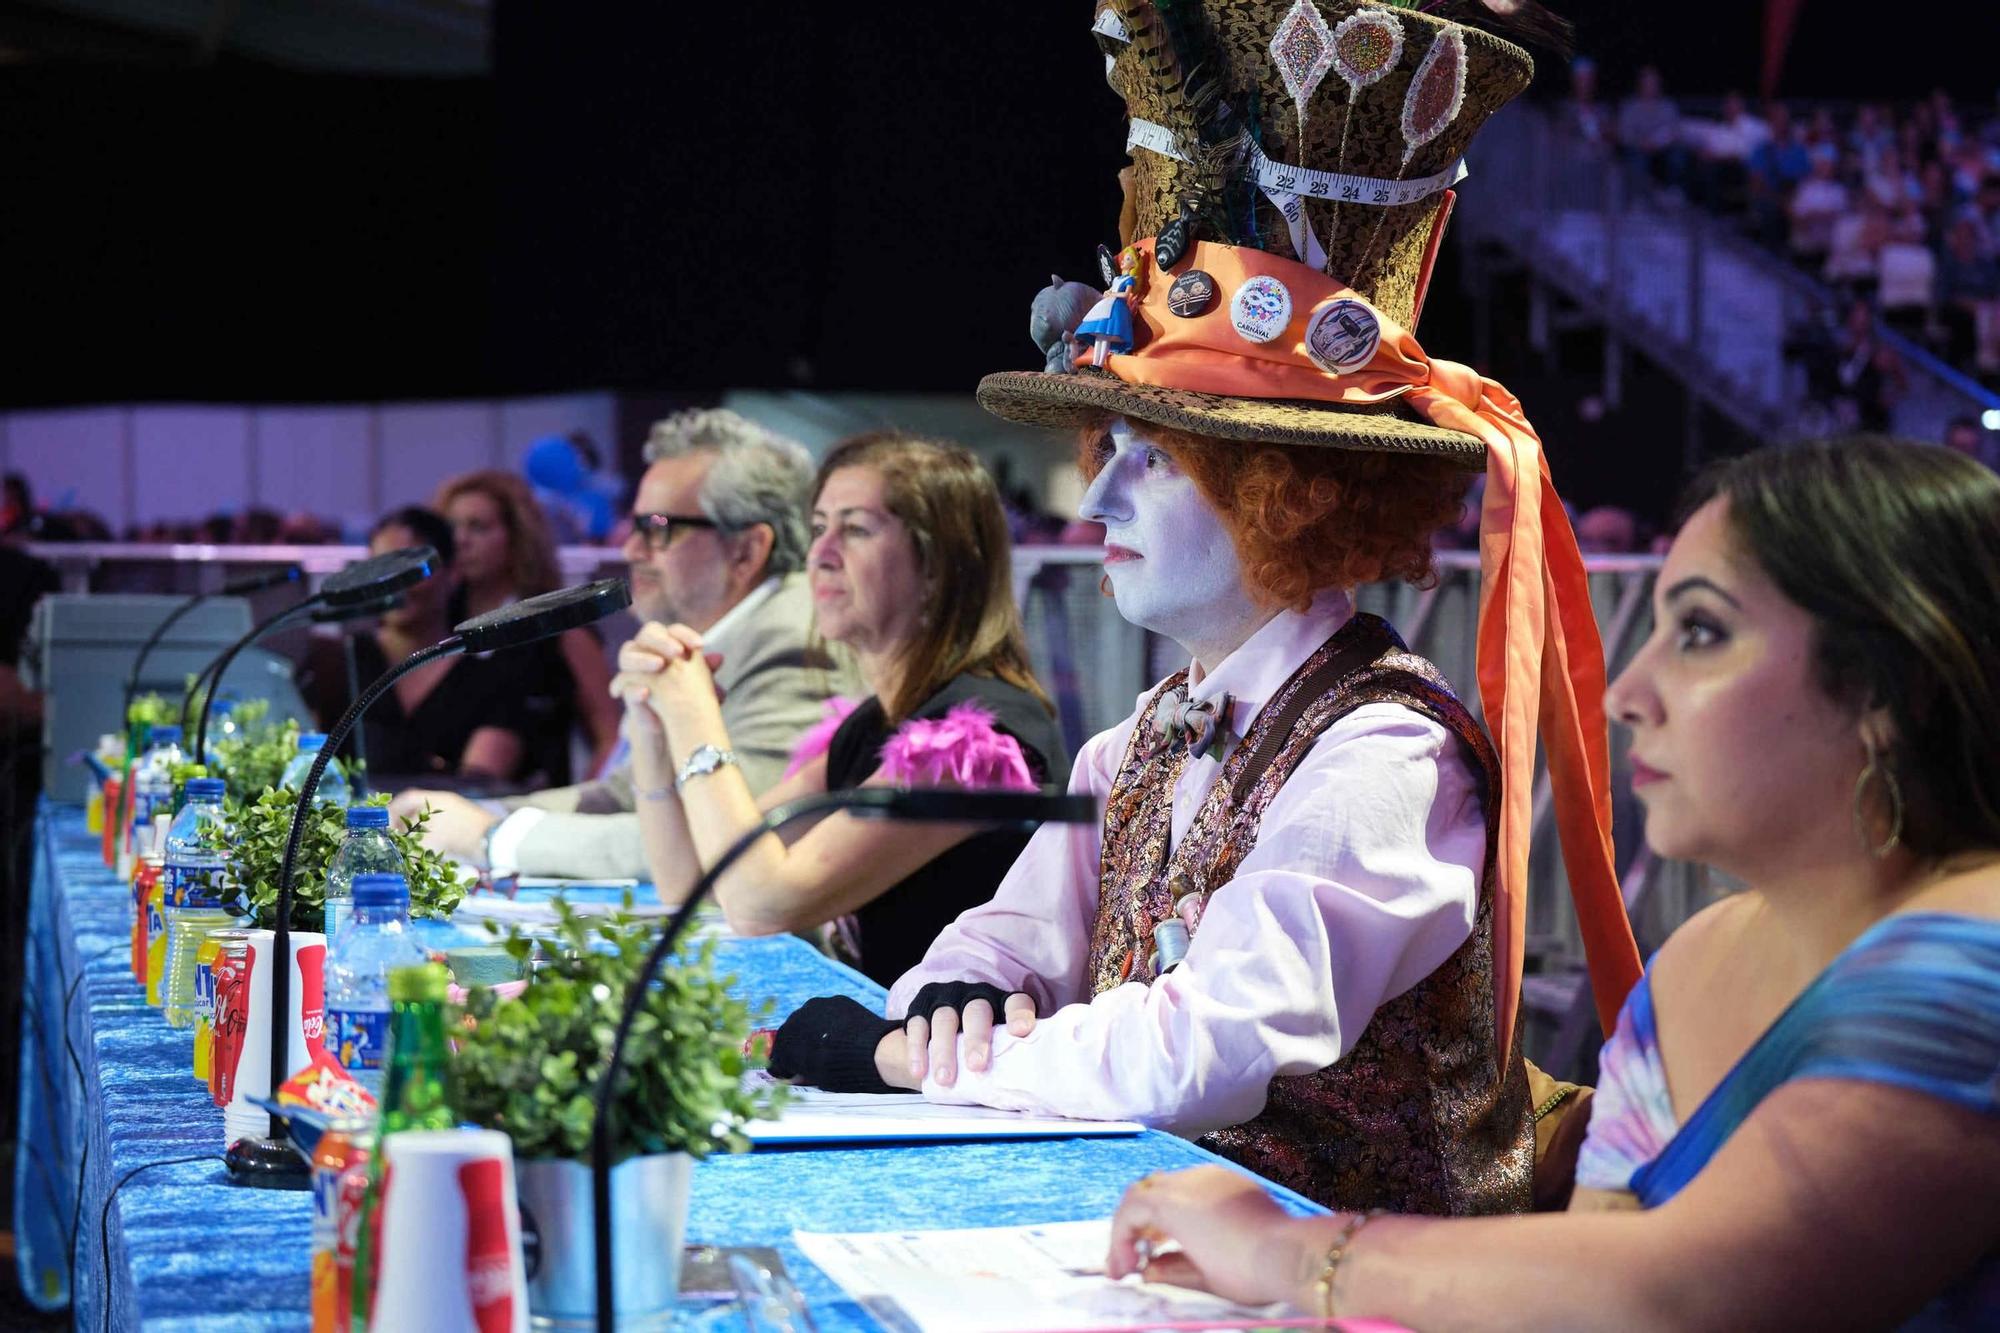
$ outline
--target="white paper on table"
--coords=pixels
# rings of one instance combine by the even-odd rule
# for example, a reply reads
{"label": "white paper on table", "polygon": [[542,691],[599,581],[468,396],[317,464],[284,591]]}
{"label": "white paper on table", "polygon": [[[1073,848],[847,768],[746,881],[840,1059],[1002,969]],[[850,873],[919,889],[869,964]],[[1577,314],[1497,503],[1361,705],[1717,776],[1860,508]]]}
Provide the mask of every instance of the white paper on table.
{"label": "white paper on table", "polygon": [[[522,925],[552,925],[558,920],[553,899],[526,901],[510,899],[497,894],[482,893],[465,897],[453,912],[454,919],[489,920]],[[581,901],[568,903],[573,914],[582,917],[604,916],[619,913],[635,917],[658,918],[670,915],[674,909],[657,904],[633,904],[629,909],[616,902]]]}
{"label": "white paper on table", "polygon": [[1048,1333],[1055,1330],[1107,1330],[1168,1327],[1173,1325],[1263,1323],[1290,1316],[1285,1306],[1247,1308],[1208,1294],[1165,1285],[1112,1280],[1103,1275],[1111,1222],[1103,1220],[1016,1227],[869,1233],[793,1233],[801,1252],[884,1326],[900,1333]]}
{"label": "white paper on table", "polygon": [[[919,1091],[885,1094],[828,1092],[817,1088],[792,1086],[778,1119],[752,1121],[743,1130],[754,1144],[931,1139],[993,1139],[1047,1137],[1101,1137],[1139,1134],[1145,1126],[1133,1121],[1097,1121],[1033,1115],[987,1107],[947,1105],[928,1101]],[[776,1083],[768,1074],[753,1070],[744,1076],[745,1086],[751,1090]]]}

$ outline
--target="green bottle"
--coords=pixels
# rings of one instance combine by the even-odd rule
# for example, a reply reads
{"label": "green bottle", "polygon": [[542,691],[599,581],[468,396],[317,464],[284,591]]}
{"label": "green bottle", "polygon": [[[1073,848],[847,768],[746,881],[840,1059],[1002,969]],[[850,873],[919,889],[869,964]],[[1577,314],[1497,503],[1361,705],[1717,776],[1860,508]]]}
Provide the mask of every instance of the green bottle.
{"label": "green bottle", "polygon": [[453,1128],[458,1122],[451,1082],[445,1011],[450,977],[443,965],[433,963],[390,971],[388,982],[391,1013],[376,1136],[369,1164],[369,1182],[360,1213],[352,1282],[351,1333],[366,1333],[379,1262],[378,1250],[382,1176],[386,1162],[383,1139],[403,1130],[437,1130]]}

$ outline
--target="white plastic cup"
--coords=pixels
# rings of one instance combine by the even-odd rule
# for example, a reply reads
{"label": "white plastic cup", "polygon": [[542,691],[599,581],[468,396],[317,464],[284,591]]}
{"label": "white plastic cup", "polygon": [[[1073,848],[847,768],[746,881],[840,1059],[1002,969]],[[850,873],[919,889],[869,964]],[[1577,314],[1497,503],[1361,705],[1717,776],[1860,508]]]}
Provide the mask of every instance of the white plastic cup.
{"label": "white plastic cup", "polygon": [[[249,1100],[275,1096],[269,1074],[272,1034],[271,1011],[271,984],[274,931],[259,929],[248,932],[250,977],[248,1021],[238,1054],[231,1101],[224,1109],[224,1149],[243,1138],[262,1139],[269,1131],[269,1113]],[[324,934],[293,931],[290,936],[292,958],[286,1071],[288,1077],[312,1062],[314,1052],[322,1047],[324,1024],[324,996],[323,979],[326,945]]]}
{"label": "white plastic cup", "polygon": [[384,1139],[385,1175],[380,1211],[379,1264],[369,1328],[382,1330],[424,1330],[428,1333],[527,1333],[529,1312],[510,1139],[498,1130],[460,1129],[395,1133]]}

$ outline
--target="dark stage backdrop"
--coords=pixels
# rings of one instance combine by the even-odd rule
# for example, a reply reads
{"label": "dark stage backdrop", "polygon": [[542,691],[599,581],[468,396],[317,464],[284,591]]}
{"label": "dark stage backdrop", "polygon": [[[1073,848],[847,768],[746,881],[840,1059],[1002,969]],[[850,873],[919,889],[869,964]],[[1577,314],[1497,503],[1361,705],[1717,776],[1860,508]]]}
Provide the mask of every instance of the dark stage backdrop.
{"label": "dark stage backdrop", "polygon": [[[985,370],[1032,364],[1026,303],[1051,272],[1089,280],[1095,243],[1114,239],[1122,128],[1079,0],[970,5],[765,3],[601,5],[495,0],[490,77],[432,80],[310,74],[228,60],[197,68],[154,50],[144,65],[47,61],[0,65],[0,298],[12,350],[0,359],[0,406],[157,399],[324,400],[514,393],[566,388],[878,387],[965,391]],[[1930,7],[1922,24],[1881,25],[1863,41],[1844,7],[1808,0],[1784,91],[1918,96],[1940,82],[1968,97],[1991,98],[1990,43],[1946,41],[1954,25],[1983,23],[1978,5]],[[1615,98],[1640,62],[1657,61],[1677,92],[1755,85],[1761,7],[1730,0],[1651,5],[1595,0],[1567,7]],[[1562,88],[1560,61],[1543,59],[1545,93]],[[1424,332],[1435,341],[1451,316],[1434,305]]]}

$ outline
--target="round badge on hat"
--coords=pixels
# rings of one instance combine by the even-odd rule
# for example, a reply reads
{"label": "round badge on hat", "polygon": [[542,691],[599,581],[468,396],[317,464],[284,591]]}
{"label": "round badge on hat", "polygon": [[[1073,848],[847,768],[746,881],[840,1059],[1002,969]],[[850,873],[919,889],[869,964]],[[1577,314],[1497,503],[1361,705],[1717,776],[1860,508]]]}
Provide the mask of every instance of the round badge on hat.
{"label": "round badge on hat", "polygon": [[1175,279],[1168,292],[1167,303],[1172,314],[1185,318],[1199,317],[1214,306],[1218,288],[1212,276],[1204,271],[1196,269],[1188,272]]}
{"label": "round badge on hat", "polygon": [[1336,375],[1353,372],[1369,365],[1380,343],[1380,323],[1374,312],[1365,302],[1350,298],[1339,298],[1319,307],[1309,321],[1305,337],[1306,350],[1311,359],[1322,368]]}
{"label": "round badge on hat", "polygon": [[1265,275],[1251,277],[1232,296],[1230,312],[1232,324],[1237,333],[1250,342],[1260,344],[1274,340],[1283,333],[1291,319],[1292,301],[1288,288],[1278,279]]}

